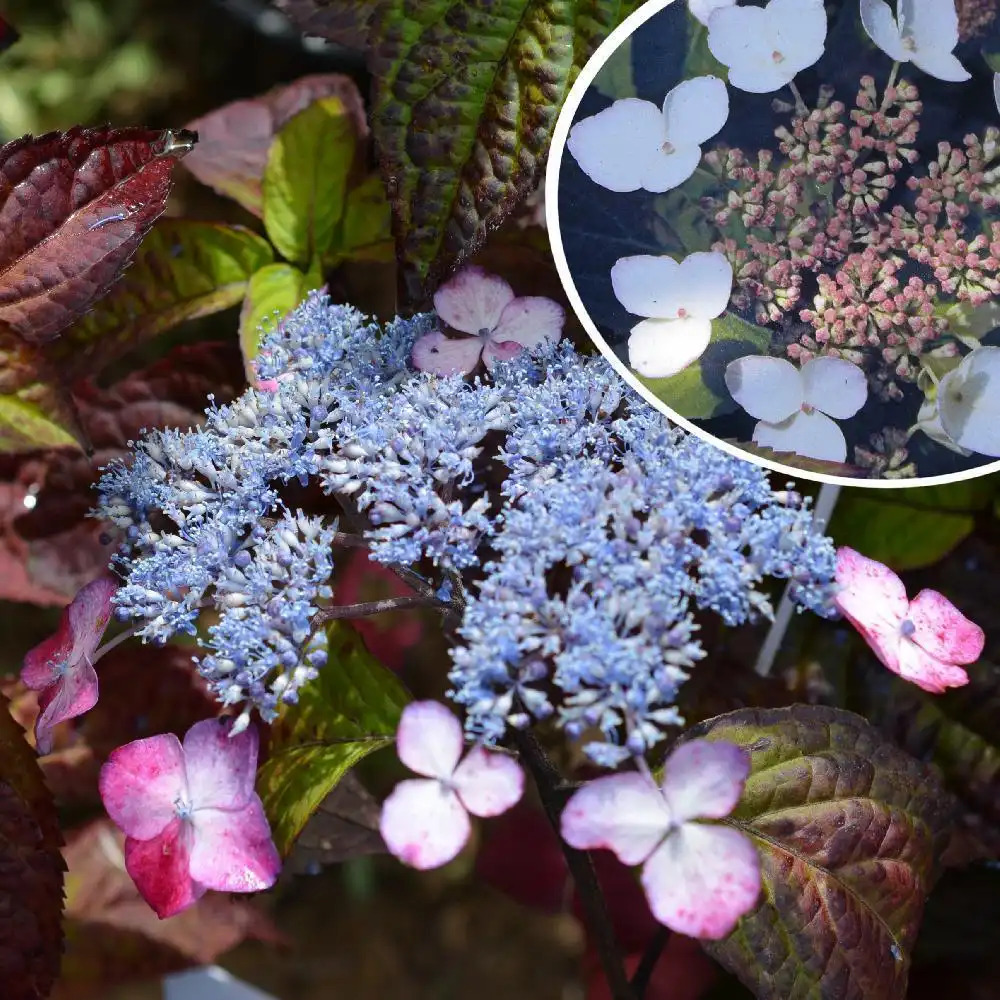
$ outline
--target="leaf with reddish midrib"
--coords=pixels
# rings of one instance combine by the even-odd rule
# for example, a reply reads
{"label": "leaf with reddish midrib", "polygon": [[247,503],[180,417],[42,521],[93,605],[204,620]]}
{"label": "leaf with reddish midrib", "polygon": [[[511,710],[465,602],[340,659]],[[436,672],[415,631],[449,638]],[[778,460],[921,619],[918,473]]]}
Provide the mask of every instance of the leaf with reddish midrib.
{"label": "leaf with reddish midrib", "polygon": [[900,1000],[905,995],[911,955],[926,898],[935,877],[935,864],[951,826],[955,805],[932,770],[900,750],[861,717],[839,709],[800,705],[785,709],[744,709],[711,719],[689,730],[681,739],[702,738],[732,742],[749,750],[752,768],[740,804],[724,822],[748,835],[759,851],[764,887],[759,903],[724,940],[704,943],[707,951],[742,980],[760,998],[771,1000]]}
{"label": "leaf with reddish midrib", "polygon": [[0,149],[0,319],[32,344],[49,341],[80,315],[115,281],[166,204],[172,165],[190,150],[197,138],[191,133],[131,128],[77,128],[68,131],[18,139]]}
{"label": "leaf with reddish midrib", "polygon": [[372,126],[393,205],[397,252],[405,268],[409,295],[415,305],[425,301],[435,282],[474,253],[540,179],[558,113],[579,70],[599,44],[636,4],[625,0],[507,0],[474,4],[449,0],[381,0],[370,24],[369,65],[374,77]]}
{"label": "leaf with reddish midrib", "polygon": [[37,758],[25,740],[23,732],[9,713],[7,699],[0,695],[0,944],[0,994],[6,1000],[42,1000],[47,997],[58,972],[63,938],[61,923],[64,865],[60,851],[62,841],[56,809],[37,762]]}

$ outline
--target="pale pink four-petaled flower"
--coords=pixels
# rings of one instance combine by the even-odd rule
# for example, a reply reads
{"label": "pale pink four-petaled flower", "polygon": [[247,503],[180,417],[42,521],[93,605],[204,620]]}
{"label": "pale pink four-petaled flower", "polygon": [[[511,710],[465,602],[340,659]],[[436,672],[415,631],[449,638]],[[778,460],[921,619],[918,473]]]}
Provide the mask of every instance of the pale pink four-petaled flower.
{"label": "pale pink four-petaled flower", "polygon": [[730,934],[740,917],[756,906],[761,886],[759,856],[748,836],[731,826],[703,821],[725,818],[738,804],[750,768],[747,751],[730,743],[693,739],[680,745],[667,759],[661,788],[639,771],[616,774],[592,780],[573,794],[561,817],[563,839],[578,849],[607,848],[626,865],[643,864],[641,881],[652,912],[658,921],[677,932],[695,937],[718,939]]}
{"label": "pale pink four-petaled flower", "polygon": [[52,731],[57,724],[89,711],[98,701],[98,679],[94,667],[95,653],[110,619],[112,611],[111,600],[117,588],[117,581],[109,575],[104,575],[85,585],[64,610],[56,633],[29,651],[24,658],[21,678],[27,687],[39,692],[39,713],[35,725],[36,746],[40,753],[47,754],[52,748]]}
{"label": "pale pink four-petaled flower", "polygon": [[274,884],[281,865],[259,797],[254,789],[259,740],[253,728],[232,737],[229,719],[208,719],[191,726],[181,743],[172,733],[138,740],[114,750],[100,772],[100,793],[109,816],[125,832],[125,867],[145,900],[161,918],[171,916],[196,902],[209,889],[228,892],[256,892]]}
{"label": "pale pink four-petaled flower", "polygon": [[418,339],[413,347],[411,361],[418,370],[440,375],[466,374],[472,372],[482,360],[488,370],[498,361],[509,361],[524,349],[531,349],[560,340],[565,316],[563,308],[553,300],[538,296],[516,297],[510,285],[503,279],[474,266],[463,269],[438,289],[433,300],[436,314],[450,328],[467,336],[452,338],[437,330]]}
{"label": "pale pink four-petaled flower", "polygon": [[936,693],[968,683],[969,678],[962,666],[975,662],[982,653],[985,640],[983,630],[964,616],[947,598],[935,591],[923,589],[912,602],[908,600],[904,584],[890,568],[845,546],[837,551],[836,581],[840,589],[836,597],[837,607],[857,629],[880,660],[888,669],[929,692]]}
{"label": "pale pink four-petaled flower", "polygon": [[462,729],[457,717],[442,704],[430,700],[408,704],[402,714],[397,733],[397,750],[400,760],[409,768],[425,778],[401,781],[384,802],[381,818],[381,834],[390,852],[411,867],[422,869],[434,868],[450,862],[460,851],[470,835],[469,813],[481,817],[497,816],[515,805],[523,793],[524,775],[516,761],[507,755],[475,747],[460,761],[464,745]]}

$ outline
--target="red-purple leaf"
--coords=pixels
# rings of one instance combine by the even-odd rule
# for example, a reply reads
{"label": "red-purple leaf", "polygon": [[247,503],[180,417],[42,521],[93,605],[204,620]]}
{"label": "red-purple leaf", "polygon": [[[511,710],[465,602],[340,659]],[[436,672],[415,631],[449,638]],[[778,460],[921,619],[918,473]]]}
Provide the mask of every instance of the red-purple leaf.
{"label": "red-purple leaf", "polygon": [[364,49],[368,42],[370,23],[380,0],[298,0],[276,0],[276,6],[285,13],[303,34],[322,37],[349,48]]}
{"label": "red-purple leaf", "polygon": [[18,139],[0,149],[0,318],[31,344],[49,341],[81,314],[115,281],[166,204],[172,165],[190,150],[197,138],[191,133],[131,128],[120,129],[75,127],[66,132]]}
{"label": "red-purple leaf", "polygon": [[6,1000],[42,1000],[47,997],[58,972],[62,942],[61,919],[64,865],[59,851],[62,841],[55,806],[32,751],[8,709],[8,701],[0,695],[0,943],[0,991]]}
{"label": "red-purple leaf", "polygon": [[363,139],[368,133],[363,101],[357,88],[350,78],[340,74],[318,74],[301,78],[293,83],[275,88],[255,98],[233,102],[190,122],[187,128],[198,131],[199,144],[185,160],[185,164],[198,180],[225,196],[232,198],[258,217],[262,216],[262,180],[272,139],[288,120],[317,100],[331,96],[339,98],[352,121],[358,137]]}

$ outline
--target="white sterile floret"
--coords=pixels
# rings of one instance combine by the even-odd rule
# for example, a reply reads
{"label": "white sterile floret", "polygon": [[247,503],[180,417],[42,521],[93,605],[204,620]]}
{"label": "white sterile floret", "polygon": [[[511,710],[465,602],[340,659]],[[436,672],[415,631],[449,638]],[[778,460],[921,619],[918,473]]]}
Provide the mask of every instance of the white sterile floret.
{"label": "white sterile floret", "polygon": [[713,55],[729,69],[729,83],[733,86],[752,93],[770,93],[790,84],[798,73],[817,62],[824,52],[827,27],[827,19],[823,0],[770,0],[766,7],[720,7],[711,12],[708,21],[708,46]]}
{"label": "white sterile floret", "polygon": [[861,0],[861,18],[864,29],[875,44],[897,62],[912,62],[920,69],[932,76],[945,81],[962,82],[970,79],[971,75],[952,53],[959,40],[959,20],[954,0],[898,0],[896,18],[886,0]]}
{"label": "white sterile floret", "polygon": [[940,379],[937,396],[940,425],[946,435],[960,448],[967,451],[993,457],[1000,457],[1000,347],[979,347],[966,356],[958,366]]}
{"label": "white sterile floret", "polygon": [[787,360],[761,356],[747,356],[730,363],[725,374],[725,382],[734,400],[748,413],[760,421],[753,430],[752,441],[779,452],[793,452],[801,456],[836,462],[845,462],[847,453],[846,438],[835,421],[849,418],[861,409],[867,398],[867,379],[859,367],[845,360],[827,357],[815,358],[799,369]]}
{"label": "white sterile floret", "polygon": [[604,111],[576,123],[570,131],[567,148],[583,171],[597,184],[615,192],[628,192],[640,189],[661,193],[680,185],[693,174],[701,159],[701,144],[720,131],[728,119],[729,105],[726,84],[715,76],[701,76],[684,81],[668,93],[661,108],[649,101],[631,98],[616,101]]}
{"label": "white sterile floret", "polygon": [[720,252],[695,252],[679,262],[665,256],[638,255],[619,259],[610,271],[614,295],[629,312],[646,318],[631,329],[628,347],[630,366],[640,375],[651,378],[675,375],[700,357],[710,343],[713,319],[721,315],[728,305],[733,279],[732,266]]}
{"label": "white sterile floret", "polygon": [[698,21],[707,26],[709,18],[714,10],[724,7],[729,7],[734,6],[736,0],[688,0],[689,11]]}

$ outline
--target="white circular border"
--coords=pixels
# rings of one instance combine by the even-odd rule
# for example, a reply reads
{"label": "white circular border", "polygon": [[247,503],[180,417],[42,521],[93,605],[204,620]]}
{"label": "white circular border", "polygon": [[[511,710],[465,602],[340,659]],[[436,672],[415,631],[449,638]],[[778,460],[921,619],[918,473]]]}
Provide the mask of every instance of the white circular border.
{"label": "white circular border", "polygon": [[734,457],[762,466],[772,471],[827,484],[875,489],[910,489],[958,482],[1000,472],[1000,460],[963,472],[906,480],[866,479],[834,476],[813,472],[759,457],[717,438],[671,410],[637,379],[605,340],[590,317],[577,289],[564,252],[558,209],[558,188],[560,171],[570,128],[577,110],[593,80],[608,60],[636,29],[676,0],[651,0],[620,23],[599,47],[580,73],[568,95],[555,126],[546,171],[545,213],[551,249],[557,271],[570,304],[587,333],[620,377],[651,405],[681,427]]}

